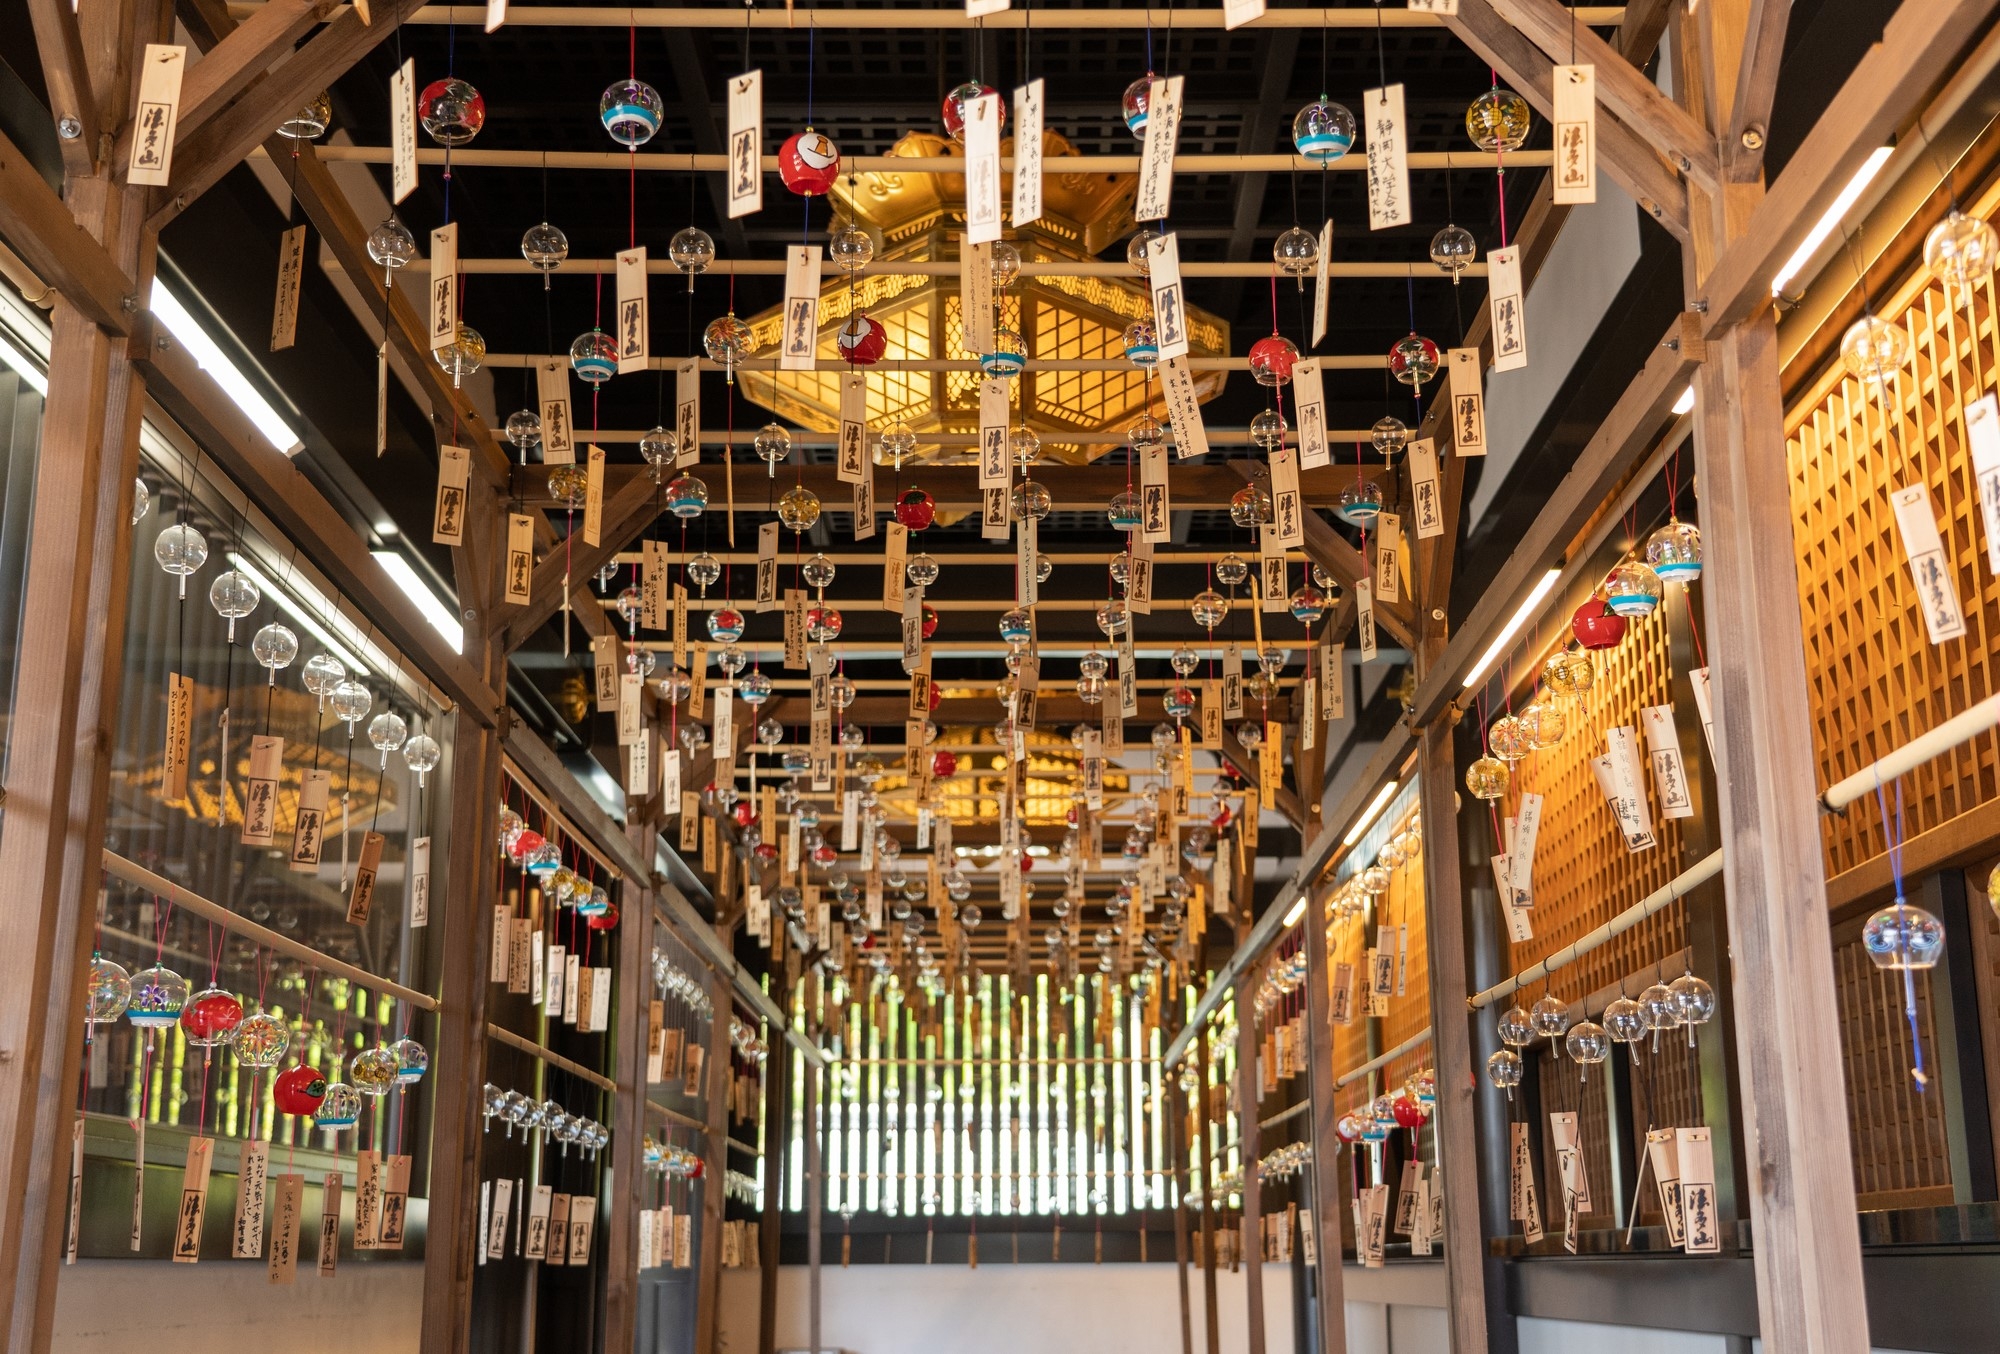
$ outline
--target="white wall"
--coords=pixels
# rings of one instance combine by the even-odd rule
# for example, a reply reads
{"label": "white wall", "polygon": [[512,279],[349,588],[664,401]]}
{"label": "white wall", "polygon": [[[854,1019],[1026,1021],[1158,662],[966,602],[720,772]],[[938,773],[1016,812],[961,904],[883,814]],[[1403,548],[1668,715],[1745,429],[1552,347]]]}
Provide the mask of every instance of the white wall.
{"label": "white wall", "polygon": [[[862,1265],[843,1270],[836,1264],[822,1269],[821,1348],[867,1354],[1019,1354],[1024,1349],[1090,1350],[1092,1354],[1161,1354],[1180,1345],[1177,1269],[1173,1264],[1012,1264],[1001,1260],[974,1270],[963,1266]],[[723,1354],[754,1354],[757,1338],[757,1271],[725,1270],[719,1337]],[[802,1266],[787,1266],[779,1274],[777,1348],[808,1349],[807,1272]],[[1294,1349],[1290,1268],[1269,1264],[1264,1268],[1266,1347],[1269,1354],[1287,1354]],[[1218,1314],[1223,1354],[1247,1354],[1244,1274],[1218,1274]],[[1196,1274],[1191,1284],[1195,1338],[1203,1330],[1202,1287]]]}
{"label": "white wall", "polygon": [[160,1261],[82,1260],[60,1271],[52,1346],[56,1354],[211,1354],[226,1350],[364,1350],[371,1354],[416,1354],[422,1310],[423,1266],[419,1263],[342,1263],[333,1277],[324,1279],[303,1265],[294,1284],[282,1288],[268,1285],[264,1262],[208,1260],[189,1266]]}

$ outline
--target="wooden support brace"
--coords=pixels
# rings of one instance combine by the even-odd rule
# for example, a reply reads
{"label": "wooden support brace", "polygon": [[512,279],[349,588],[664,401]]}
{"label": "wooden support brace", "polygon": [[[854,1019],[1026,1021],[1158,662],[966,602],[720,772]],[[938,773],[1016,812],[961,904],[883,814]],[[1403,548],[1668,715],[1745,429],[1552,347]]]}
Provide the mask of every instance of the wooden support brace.
{"label": "wooden support brace", "polygon": [[109,252],[74,219],[69,208],[13,142],[0,133],[0,234],[32,269],[82,315],[108,333],[121,336],[130,333],[139,301],[136,284],[113,260]]}

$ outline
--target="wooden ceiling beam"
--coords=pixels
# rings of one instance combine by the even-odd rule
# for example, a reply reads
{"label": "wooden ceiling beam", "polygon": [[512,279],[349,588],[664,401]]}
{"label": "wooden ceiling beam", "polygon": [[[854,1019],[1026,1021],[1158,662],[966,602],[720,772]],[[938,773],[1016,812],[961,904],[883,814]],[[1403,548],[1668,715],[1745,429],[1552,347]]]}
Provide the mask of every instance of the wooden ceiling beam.
{"label": "wooden ceiling beam", "polygon": [[510,652],[519,647],[561,609],[565,577],[571,582],[573,611],[603,613],[598,598],[588,592],[589,579],[631,545],[658,516],[658,488],[648,473],[627,478],[604,502],[598,545],[587,545],[579,532],[567,544],[558,538],[535,568],[530,587],[530,603],[514,611],[507,623],[503,646]]}
{"label": "wooden ceiling beam", "polygon": [[[1792,0],[1739,0],[1744,6],[1745,40],[1741,49],[1732,100],[1725,117],[1715,119],[1714,125],[1724,128],[1719,145],[1725,176],[1733,183],[1753,182],[1761,179],[1769,122],[1779,78]],[[1726,12],[1721,5],[1709,5],[1697,11],[1699,22],[1714,22]]]}
{"label": "wooden ceiling beam", "polygon": [[334,6],[327,0],[270,0],[188,66],[175,131],[176,149],[189,146],[197,133],[223,112],[238,95],[265,74],[280,58],[291,54],[299,39],[321,23]]}
{"label": "wooden ceiling beam", "polygon": [[[1597,128],[1601,168],[1651,216],[1679,239],[1687,239],[1689,226],[1687,188],[1667,163],[1640,134],[1621,121],[1608,106],[1599,109]],[[1553,117],[1553,60],[1502,17],[1488,0],[1461,0],[1458,15],[1443,17],[1445,25],[1493,68],[1545,118]],[[1625,64],[1607,51],[1610,60]]]}
{"label": "wooden ceiling beam", "polygon": [[32,270],[97,327],[117,336],[129,335],[139,302],[135,283],[120,269],[108,251],[77,222],[68,207],[43,178],[24,152],[0,133],[0,234]]}

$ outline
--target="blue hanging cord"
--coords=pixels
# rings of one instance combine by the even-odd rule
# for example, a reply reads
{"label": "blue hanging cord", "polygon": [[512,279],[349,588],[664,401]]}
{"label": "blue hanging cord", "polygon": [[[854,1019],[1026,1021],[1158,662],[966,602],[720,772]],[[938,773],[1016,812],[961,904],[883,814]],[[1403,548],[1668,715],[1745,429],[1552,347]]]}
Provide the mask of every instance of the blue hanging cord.
{"label": "blue hanging cord", "polygon": [[[1902,850],[1904,831],[1904,805],[1902,787],[1897,783],[1896,808],[1893,823],[1890,817],[1884,791],[1878,776],[1876,793],[1887,839],[1887,853],[1891,869],[1899,925],[1904,921],[1906,910]],[[1928,1084],[1919,1027],[1914,970],[1905,964],[1902,970],[1905,1014],[1911,1036],[1914,1059],[1912,1073],[1919,1093],[1926,1092]]]}

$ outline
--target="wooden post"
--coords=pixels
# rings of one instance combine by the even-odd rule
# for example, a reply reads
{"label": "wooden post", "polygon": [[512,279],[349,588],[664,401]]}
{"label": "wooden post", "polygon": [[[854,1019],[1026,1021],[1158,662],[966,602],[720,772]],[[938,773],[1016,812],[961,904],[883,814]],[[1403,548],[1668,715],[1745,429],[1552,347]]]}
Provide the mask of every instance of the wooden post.
{"label": "wooden post", "polygon": [[[421,1342],[422,1354],[464,1354],[469,1345],[473,1275],[476,1262],[479,1165],[483,1133],[480,1090],[485,1080],[492,905],[499,879],[497,840],[504,729],[486,726],[497,712],[485,712],[485,721],[461,707],[454,712],[453,755],[440,797],[452,805],[446,877],[432,895],[442,902],[442,917],[433,918],[450,942],[444,949],[433,1092],[429,1216]],[[504,521],[498,501],[473,480],[464,543],[454,554],[456,584],[463,612],[465,655],[492,690],[504,690],[506,656],[496,639],[499,617],[493,602],[500,576],[497,554]]]}
{"label": "wooden post", "polygon": [[[1261,1188],[1257,1178],[1260,1088],[1257,1071],[1259,1040],[1256,1028],[1251,966],[1237,982],[1234,1001],[1237,1030],[1236,1088],[1242,1177],[1241,1243],[1246,1289],[1247,1354],[1265,1354],[1265,1318],[1261,1277]],[[1238,924],[1238,945],[1247,937],[1247,925]]]}
{"label": "wooden post", "polygon": [[[0,992],[0,1034],[10,1055],[0,1062],[0,1310],[7,1311],[9,1349],[48,1348],[61,1242],[67,1221],[68,1161],[81,1053],[80,997],[89,956],[122,666],[124,616],[131,543],[128,504],[136,463],[143,384],[128,363],[123,342],[91,322],[67,297],[58,297],[52,318],[52,343],[21,613],[7,783],[11,794],[0,862],[24,888],[0,920],[0,940],[19,967],[19,979]],[[101,104],[91,110],[98,124],[123,121],[131,66],[144,42],[161,40],[170,18],[163,4],[129,2],[88,8],[74,30]],[[99,177],[68,181],[64,206],[136,287],[152,278],[156,237],[144,224],[148,193]]]}
{"label": "wooden post", "polygon": [[[650,880],[626,877],[620,881],[617,970],[615,987],[612,1077],[618,1083],[613,1113],[612,1201],[605,1242],[605,1350],[627,1351],[634,1347],[640,1285],[638,1203],[646,1183],[642,1144],[648,1130],[647,1093],[652,937],[656,922]],[[650,856],[655,833],[649,816],[649,801],[633,800],[628,810],[627,840],[642,858]]]}
{"label": "wooden post", "polygon": [[[769,1051],[765,1065],[763,1155],[763,1205],[758,1237],[760,1270],[758,1354],[775,1354],[783,1188],[783,1166],[788,1157],[789,1129],[786,1086],[793,1053],[780,1028],[767,1022],[764,1036]],[[782,1010],[790,1007],[782,985],[782,964],[772,963],[773,994]]]}
{"label": "wooden post", "polygon": [[1209,1032],[1204,1029],[1197,1031],[1194,1041],[1199,1079],[1199,1100],[1202,1129],[1200,1145],[1202,1192],[1201,1237],[1204,1295],[1205,1354],[1220,1354],[1219,1316],[1217,1306],[1216,1253],[1214,1229],[1215,1215],[1215,1181],[1219,1151],[1216,1122],[1209,1105],[1210,1079]]}
{"label": "wooden post", "polygon": [[1174,1107],[1167,1125],[1167,1141],[1174,1182],[1173,1216],[1179,1299],[1182,1354],[1193,1354],[1191,1294],[1189,1284],[1189,1234],[1186,1213],[1187,1173],[1187,1146],[1185,1139],[1189,1105],[1187,1096],[1176,1083],[1170,1097]]}
{"label": "wooden post", "polygon": [[808,1250],[808,1306],[809,1354],[819,1354],[821,1342],[822,1161],[820,1128],[821,1072],[808,1062],[804,1068],[803,1083],[806,1188],[805,1192]]}
{"label": "wooden post", "polygon": [[[1742,1101],[1744,1144],[1761,1328],[1767,1347],[1817,1354],[1862,1353],[1869,1343],[1823,862],[1788,476],[1775,318],[1767,302],[1734,326],[1711,335],[1696,385],[1695,449],[1706,576],[1702,593],[1710,636],[1713,731]],[[1731,4],[1695,23],[1677,14],[1679,100],[1711,128],[1728,128],[1734,118],[1749,10]],[[1683,253],[1692,302],[1721,253],[1740,238],[1765,189],[1756,175],[1725,184],[1717,194],[1691,193],[1692,236]],[[1726,165],[1737,147],[1724,144]]]}
{"label": "wooden post", "polygon": [[730,987],[721,974],[713,974],[710,996],[714,1007],[705,1059],[705,1116],[707,1131],[702,1207],[695,1348],[699,1354],[715,1354],[719,1312],[722,1237],[728,1162],[727,1090],[730,1071],[729,1027],[734,1004]]}
{"label": "wooden post", "polygon": [[[1346,1354],[1339,1158],[1342,1145],[1335,1128],[1339,1114],[1332,1055],[1330,1004],[1325,940],[1329,923],[1325,889],[1309,890],[1304,942],[1307,961],[1307,1055],[1312,1155],[1307,1224],[1314,1229],[1315,1250],[1314,1289],[1319,1354]],[[1273,906],[1286,905],[1281,897]]]}

